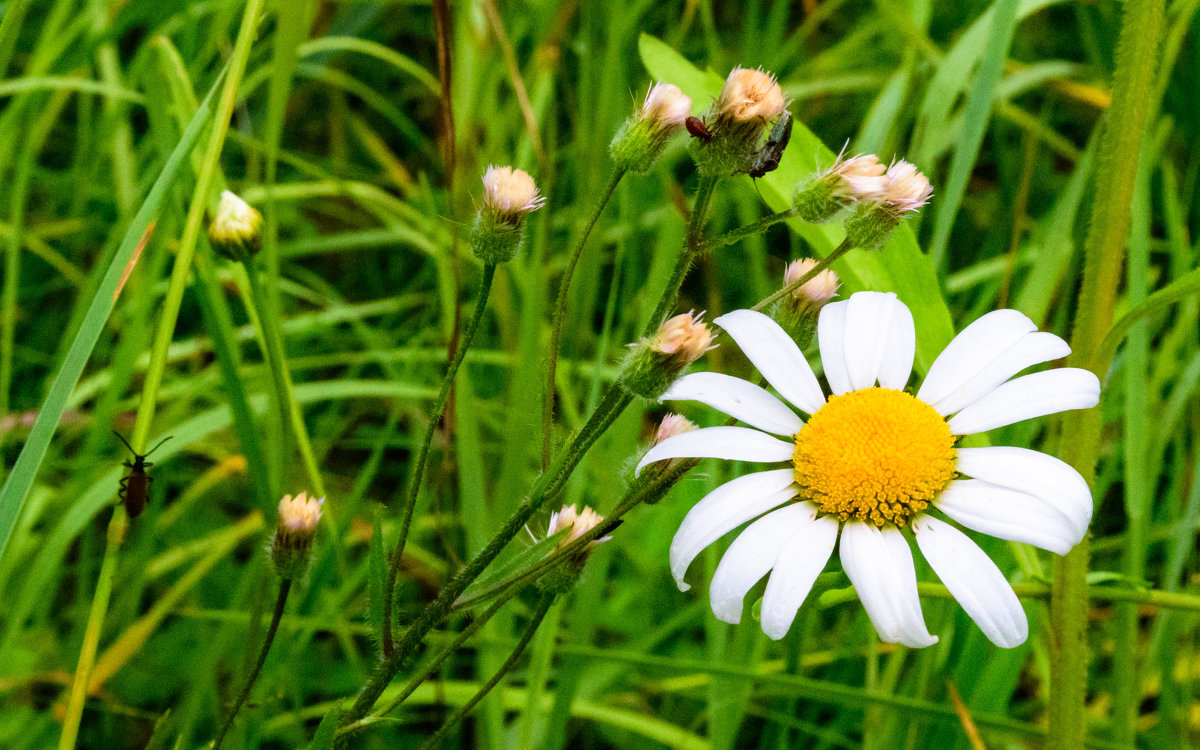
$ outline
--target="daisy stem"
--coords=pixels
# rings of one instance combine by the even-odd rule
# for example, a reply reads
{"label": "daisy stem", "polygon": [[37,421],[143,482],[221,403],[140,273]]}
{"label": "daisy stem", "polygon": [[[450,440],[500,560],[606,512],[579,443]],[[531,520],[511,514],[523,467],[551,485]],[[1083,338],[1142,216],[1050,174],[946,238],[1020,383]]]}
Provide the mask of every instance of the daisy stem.
{"label": "daisy stem", "polygon": [[[541,474],[528,495],[482,550],[439,590],[437,598],[426,606],[390,650],[385,647],[384,656],[360,691],[353,706],[342,716],[341,727],[360,720],[372,707],[396,673],[402,669],[429,632],[446,617],[459,597],[467,588],[523,529],[530,518],[564,487],[572,472],[592,445],[622,412],[633,398],[619,383],[613,383],[606,389],[597,407],[566,450],[562,451],[548,470]],[[385,594],[394,587],[388,584]],[[386,619],[391,606],[385,612]]]}
{"label": "daisy stem", "polygon": [[435,656],[433,660],[408,682],[398,696],[381,709],[351,724],[341,728],[336,732],[339,736],[353,732],[366,727],[390,713],[398,707],[422,684],[436,673],[447,659],[498,612],[503,606],[521,591],[524,587],[513,587],[501,595],[490,607],[477,617],[445,647]]}
{"label": "daisy stem", "polygon": [[850,239],[846,238],[826,256],[818,261],[816,265],[794,282],[785,286],[753,306],[753,310],[760,311],[788,295],[795,292],[818,274],[824,270],[854,247]]}
{"label": "daisy stem", "polygon": [[626,173],[624,169],[616,168],[608,183],[596,202],[594,209],[573,249],[559,284],[552,319],[552,332],[547,364],[546,386],[543,397],[542,470],[546,469],[550,462],[556,371],[571,282],[583,249],[589,236],[620,181]]}
{"label": "daisy stem", "polygon": [[213,750],[218,750],[241,708],[248,696],[263,666],[276,634],[281,620],[292,583],[292,579],[282,579],[273,614],[265,639],[257,660],[248,676],[245,684],[234,703],[232,709],[219,730],[213,745]]}
{"label": "daisy stem", "polygon": [[430,750],[439,747],[445,736],[461,722],[475,707],[503,678],[515,665],[532,639],[554,600],[555,593],[543,593],[525,631],[509,656],[492,677],[457,711],[421,746],[421,750]]}
{"label": "daisy stem", "polygon": [[642,335],[648,337],[655,332],[665,319],[668,313],[677,303],[682,284],[695,258],[707,248],[702,241],[703,227],[715,188],[721,178],[713,176],[703,176],[699,182],[683,245],[677,258],[675,266],[660,299],[650,317]]}
{"label": "daisy stem", "polygon": [[389,656],[393,645],[392,630],[393,626],[394,592],[412,518],[422,482],[424,470],[434,435],[441,421],[455,377],[470,347],[484,313],[496,269],[495,264],[484,264],[475,307],[471,317],[468,321],[461,340],[444,376],[421,444],[414,462],[414,469],[401,511],[399,536],[389,558],[387,579],[385,584],[382,632],[382,649],[385,657]]}
{"label": "daisy stem", "polygon": [[769,215],[749,224],[722,234],[707,241],[703,245],[703,250],[706,251],[730,245],[748,237],[760,234],[768,227],[796,216],[798,210],[793,207]]}
{"label": "daisy stem", "polygon": [[[1086,242],[1082,285],[1070,343],[1073,352],[1068,363],[1090,369],[1102,378],[1108,368],[1101,345],[1106,331],[1111,327],[1130,223],[1132,196],[1153,87],[1158,44],[1162,34],[1165,0],[1149,0],[1124,5],[1116,55],[1112,100],[1099,149],[1102,156],[1095,183],[1105,187],[1096,193]],[[1086,580],[1089,564],[1090,545],[1087,537],[1071,551],[1055,561],[1051,605],[1051,667],[1048,747],[1059,750],[1078,747],[1086,734],[1088,588]],[[1091,486],[1100,443],[1101,415],[1095,408],[1072,412],[1064,418],[1062,459],[1070,463]]]}

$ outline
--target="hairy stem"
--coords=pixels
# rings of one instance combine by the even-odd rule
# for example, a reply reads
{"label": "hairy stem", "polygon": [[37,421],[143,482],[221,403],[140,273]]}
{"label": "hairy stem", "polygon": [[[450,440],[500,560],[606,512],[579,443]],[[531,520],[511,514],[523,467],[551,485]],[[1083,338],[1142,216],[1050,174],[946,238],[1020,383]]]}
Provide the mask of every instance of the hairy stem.
{"label": "hairy stem", "polygon": [[251,690],[264,664],[278,629],[292,584],[292,579],[282,579],[272,617],[263,645],[255,664],[247,677],[246,682],[234,703],[228,715],[219,730],[213,745],[213,750],[219,750],[223,741]]}
{"label": "hairy stem", "polygon": [[818,261],[815,266],[795,281],[785,286],[754,305],[752,309],[758,311],[764,310],[777,301],[795,292],[818,274],[827,269],[830,265],[848,252],[853,246],[848,238],[842,241],[837,247],[826,256]]}
{"label": "hairy stem", "polygon": [[459,345],[446,371],[415,461],[413,474],[401,510],[401,523],[399,535],[389,558],[388,576],[385,586],[382,637],[382,649],[385,657],[390,656],[393,643],[392,633],[393,625],[394,593],[402,558],[424,474],[424,470],[434,435],[441,421],[455,377],[472,343],[484,313],[497,266],[489,263],[484,265],[475,307]]}
{"label": "hairy stem", "polygon": [[551,339],[548,355],[546,385],[543,400],[542,469],[546,469],[550,462],[554,405],[555,383],[558,357],[561,345],[562,329],[565,321],[570,285],[582,251],[590,234],[624,174],[625,170],[617,168],[613,173],[608,183],[598,199],[590,217],[573,249],[566,268],[560,281],[553,311]]}
{"label": "hairy stem", "polygon": [[654,333],[662,323],[671,309],[675,307],[682,284],[695,258],[704,248],[702,241],[703,228],[715,189],[719,181],[719,177],[701,177],[697,190],[684,241],[671,275],[660,299],[651,315],[643,332],[644,337]]}

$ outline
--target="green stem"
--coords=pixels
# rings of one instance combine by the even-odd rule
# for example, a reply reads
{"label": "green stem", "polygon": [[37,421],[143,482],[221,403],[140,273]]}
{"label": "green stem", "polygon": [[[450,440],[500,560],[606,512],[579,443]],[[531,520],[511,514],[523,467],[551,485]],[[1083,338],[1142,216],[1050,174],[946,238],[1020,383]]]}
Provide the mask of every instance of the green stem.
{"label": "green stem", "polygon": [[392,631],[393,627],[394,592],[413,515],[423,478],[424,470],[434,435],[441,421],[455,377],[472,343],[485,311],[496,268],[495,264],[485,264],[474,311],[468,322],[461,341],[446,371],[421,444],[414,463],[414,469],[401,511],[401,523],[399,536],[389,558],[389,567],[384,593],[384,606],[382,632],[382,649],[385,657],[390,656],[393,643]]}
{"label": "green stem", "polygon": [[760,311],[765,309],[777,301],[798,290],[805,284],[853,248],[853,245],[847,237],[837,247],[826,256],[818,261],[816,265],[794,282],[785,286],[753,306],[753,310]]}
{"label": "green stem", "polygon": [[[1148,0],[1125,4],[1117,51],[1112,102],[1099,150],[1102,157],[1095,183],[1105,187],[1096,193],[1087,240],[1081,292],[1070,343],[1073,351],[1070,362],[1103,376],[1109,366],[1101,347],[1105,333],[1111,327],[1130,220],[1131,200],[1153,83],[1157,47],[1162,31],[1165,0]],[[1051,614],[1051,659],[1049,748],[1056,750],[1078,747],[1085,737],[1086,727],[1088,591],[1086,581],[1090,549],[1087,538],[1067,555],[1055,561]],[[1062,458],[1074,467],[1092,485],[1100,440],[1101,417],[1098,408],[1069,413],[1064,419]]]}
{"label": "green stem", "polygon": [[[229,64],[229,74],[224,83],[211,131],[197,178],[150,356],[130,444],[138,451],[144,451],[155,413],[159,389],[200,232],[200,224],[203,217],[239,87],[243,77],[264,0],[248,0]],[[85,637],[77,664],[59,742],[59,750],[68,750],[75,746],[88,685],[111,594],[112,582],[128,521],[123,506],[117,506],[110,521],[101,571],[85,631]]]}
{"label": "green stem", "polygon": [[683,281],[694,260],[705,248],[702,242],[702,235],[704,224],[719,177],[702,177],[698,186],[683,245],[663,294],[650,317],[642,335],[649,336],[655,332],[665,319],[669,311],[675,307]]}
{"label": "green stem", "polygon": [[292,583],[292,579],[282,579],[271,621],[262,647],[256,662],[248,676],[245,684],[234,703],[232,708],[219,730],[213,745],[213,750],[218,750],[250,692],[264,664],[278,629]]}
{"label": "green stem", "polygon": [[555,385],[557,363],[571,282],[584,246],[605,207],[625,173],[624,169],[616,168],[607,185],[597,200],[592,213],[582,233],[573,249],[559,284],[552,320],[551,342],[548,355],[546,388],[543,397],[542,470],[547,469],[550,460],[552,437]]}
{"label": "green stem", "polygon": [[703,246],[706,251],[730,245],[748,237],[760,234],[769,227],[796,216],[797,210],[793,207],[766,216],[756,221],[725,233],[706,241]]}
{"label": "green stem", "polygon": [[515,665],[532,639],[554,600],[555,594],[543,593],[525,631],[509,656],[492,677],[473,695],[471,699],[452,715],[434,735],[421,746],[421,750],[431,750],[439,746],[447,734],[461,722],[474,708],[501,680]]}
{"label": "green stem", "polygon": [[458,598],[525,526],[529,519],[552,497],[563,488],[572,471],[593,444],[630,402],[632,397],[617,384],[613,384],[606,391],[599,405],[568,448],[559,455],[549,469],[541,474],[530,493],[483,549],[447,583],[440,590],[436,599],[425,608],[381,661],[360,691],[354,705],[342,718],[341,725],[346,726],[362,718],[372,707],[396,673],[402,669],[429,631],[445,618]]}
{"label": "green stem", "polygon": [[506,604],[521,591],[522,587],[513,587],[508,590],[486,610],[476,618],[446,646],[440,651],[431,663],[426,666],[408,682],[398,696],[381,709],[347,726],[340,728],[336,734],[342,735],[359,730],[377,721],[399,707],[424,682],[435,675],[445,661],[453,654]]}
{"label": "green stem", "polygon": [[250,264],[245,264],[252,299],[248,301],[247,309],[253,308],[252,315],[259,328],[265,344],[265,353],[271,375],[280,418],[282,433],[285,437],[283,455],[288,456],[293,442],[299,450],[311,488],[319,496],[324,497],[326,492],[300,406],[294,394],[294,387],[288,367],[278,320],[273,316],[267,316],[270,309],[269,299],[256,271]]}

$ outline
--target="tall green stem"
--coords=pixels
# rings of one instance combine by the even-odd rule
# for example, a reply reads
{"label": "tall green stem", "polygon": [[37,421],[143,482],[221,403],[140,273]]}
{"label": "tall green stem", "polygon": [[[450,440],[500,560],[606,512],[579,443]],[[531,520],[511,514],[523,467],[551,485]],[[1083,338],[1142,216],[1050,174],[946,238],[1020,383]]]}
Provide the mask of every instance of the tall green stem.
{"label": "tall green stem", "polygon": [[[239,87],[242,80],[264,0],[248,0],[244,11],[210,134],[198,174],[174,266],[167,290],[146,373],[135,425],[130,442],[137,451],[144,450],[153,419],[166,361],[191,267],[203,217]],[[114,511],[106,537],[105,553],[85,632],[85,636],[76,668],[59,742],[59,750],[68,750],[75,746],[87,690],[110,598],[120,550],[128,522],[123,506],[118,505]]]}
{"label": "tall green stem", "polygon": [[[1130,222],[1131,201],[1154,75],[1157,45],[1162,35],[1164,0],[1141,0],[1125,4],[1116,58],[1112,102],[1099,151],[1102,156],[1095,182],[1104,188],[1097,191],[1087,238],[1082,288],[1071,339],[1072,353],[1070,362],[1103,376],[1109,365],[1100,344],[1111,325]],[[1086,730],[1084,703],[1086,698],[1088,590],[1086,582],[1090,549],[1087,539],[1055,563],[1051,608],[1051,663],[1049,748],[1067,750],[1080,746]],[[1098,408],[1069,413],[1064,419],[1064,444],[1061,456],[1092,484],[1102,424]]]}
{"label": "tall green stem", "polygon": [[474,708],[501,680],[515,665],[532,639],[554,600],[555,594],[547,592],[542,595],[526,629],[510,654],[494,675],[457,711],[443,724],[441,728],[421,746],[421,750],[432,750],[440,746],[446,735],[462,721]]}
{"label": "tall green stem", "polygon": [[660,299],[651,315],[643,332],[644,337],[654,333],[662,323],[671,309],[675,307],[682,284],[697,255],[705,249],[702,240],[703,227],[719,177],[701,177],[697,190],[684,241],[671,275]]}
{"label": "tall green stem", "polygon": [[542,470],[549,466],[551,450],[556,370],[571,281],[586,242],[605,207],[625,173],[624,169],[616,168],[604,190],[598,198],[590,217],[573,249],[566,268],[560,281],[552,317],[552,332],[547,364],[547,378],[543,401]]}
{"label": "tall green stem", "polygon": [[262,647],[256,662],[247,677],[246,682],[234,703],[228,715],[219,730],[213,745],[213,750],[219,750],[224,739],[250,692],[264,664],[278,629],[292,584],[292,579],[282,579],[271,621]]}
{"label": "tall green stem", "polygon": [[443,415],[455,377],[472,343],[485,310],[496,269],[495,264],[485,264],[474,311],[468,322],[461,341],[443,378],[439,393],[435,401],[428,425],[414,463],[414,469],[401,511],[401,524],[399,536],[390,556],[387,580],[385,585],[382,636],[382,649],[385,657],[390,655],[393,644],[392,632],[393,626],[394,592],[412,518],[422,482],[426,463],[434,435]]}

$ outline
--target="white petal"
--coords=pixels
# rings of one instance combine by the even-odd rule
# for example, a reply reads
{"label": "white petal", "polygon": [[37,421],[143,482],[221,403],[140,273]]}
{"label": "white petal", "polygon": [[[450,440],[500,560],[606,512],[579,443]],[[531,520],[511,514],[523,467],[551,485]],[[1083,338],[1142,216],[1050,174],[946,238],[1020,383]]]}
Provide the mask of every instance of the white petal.
{"label": "white petal", "polygon": [[804,412],[810,414],[816,411],[826,400],[819,383],[795,341],[773,320],[764,314],[750,310],[736,310],[713,320],[730,335],[763,377],[787,400]]}
{"label": "white petal", "polygon": [[913,520],[912,527],[920,550],[940,579],[970,617],[993,643],[1003,648],[1012,648],[1024,643],[1028,636],[1028,622],[1020,603],[1007,579],[991,559],[970,539],[952,526],[928,515],[923,515]]}
{"label": "white petal", "polygon": [[838,395],[852,390],[845,359],[845,339],[846,317],[849,300],[826,304],[820,311],[818,322],[818,341],[824,373],[833,394]]}
{"label": "white petal", "polygon": [[1092,372],[1078,368],[1062,368],[1026,375],[1004,383],[962,410],[947,422],[954,435],[970,435],[1028,419],[1068,410],[1091,408],[1098,403],[1100,391],[1099,379]]}
{"label": "white petal", "polygon": [[804,424],[794,412],[773,395],[758,386],[738,378],[714,372],[697,372],[678,379],[659,400],[695,400],[706,404],[761,430],[779,435],[795,435]]}
{"label": "white petal", "polygon": [[853,391],[875,386],[883,359],[892,318],[896,313],[895,305],[899,303],[894,294],[875,292],[859,292],[852,295],[847,303],[844,339],[846,369]]}
{"label": "white petal", "polygon": [[930,405],[943,416],[948,416],[962,409],[990,392],[996,387],[1021,371],[1031,366],[1067,356],[1071,351],[1069,345],[1055,334],[1043,332],[1034,332],[1025,335],[991,362],[987,363],[972,377],[945,397]]}
{"label": "white petal", "polygon": [[689,565],[702,550],[736,527],[782,504],[795,495],[797,490],[791,468],[749,474],[725,483],[711,492],[694,506],[685,517],[672,541],[670,549],[670,566],[677,585],[684,592],[690,587],[682,580]]}
{"label": "white petal", "polygon": [[1082,539],[1087,528],[1080,528],[1069,518],[1050,504],[1033,495],[975,479],[952,481],[935,500],[935,507],[957,522],[976,531],[1002,539],[1027,543],[1063,555]]}
{"label": "white petal", "polygon": [[921,613],[914,566],[911,552],[901,533],[893,528],[881,530],[872,525],[860,522],[849,522],[843,528],[840,554],[844,568],[881,640],[917,648],[933,645],[939,639],[928,632]]}
{"label": "white petal", "polygon": [[1093,511],[1093,500],[1090,488],[1083,478],[1073,467],[1057,458],[1037,451],[1014,447],[995,446],[979,448],[963,448],[957,450],[956,469],[967,476],[1034,495],[1054,507],[1072,520],[1080,534],[1089,525]]}
{"label": "white petal", "polygon": [[681,458],[720,458],[730,460],[765,462],[787,461],[792,458],[794,445],[753,429],[733,426],[718,426],[693,430],[672,436],[653,446],[643,457],[635,469],[635,475],[647,464],[666,459]]}
{"label": "white petal", "polygon": [[906,305],[896,299],[892,302],[893,312],[887,336],[883,358],[879,368],[878,379],[880,387],[898,390],[903,390],[910,376],[915,356],[916,337],[913,317]]}
{"label": "white petal", "polygon": [[802,526],[813,521],[816,515],[816,508],[808,503],[795,503],[769,513],[748,526],[732,543],[720,561],[712,580],[709,593],[713,614],[721,621],[737,625],[740,621],[746,594],[773,566],[784,544],[799,531]]}
{"label": "white petal", "polygon": [[776,560],[764,594],[760,616],[763,631],[770,638],[778,640],[786,635],[800,607],[832,554],[837,538],[839,523],[831,517],[821,517],[803,525],[785,542]]}
{"label": "white petal", "polygon": [[971,323],[952,340],[937,358],[929,370],[917,394],[918,398],[928,404],[934,403],[945,397],[975,375],[981,367],[993,360],[1026,334],[1036,330],[1036,326],[1028,317],[1016,310],[1003,309],[991,312]]}

